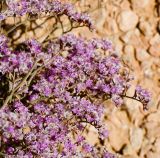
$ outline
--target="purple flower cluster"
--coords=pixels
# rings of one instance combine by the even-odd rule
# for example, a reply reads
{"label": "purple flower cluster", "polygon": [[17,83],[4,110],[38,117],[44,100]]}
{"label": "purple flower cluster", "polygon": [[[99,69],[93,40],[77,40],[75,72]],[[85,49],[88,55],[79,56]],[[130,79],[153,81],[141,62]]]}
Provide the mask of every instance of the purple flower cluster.
{"label": "purple flower cluster", "polygon": [[[108,136],[108,131],[102,121],[104,113],[104,102],[109,99],[117,106],[123,105],[123,98],[126,97],[142,102],[145,110],[150,100],[150,93],[138,86],[135,91],[135,96],[127,96],[127,90],[129,90],[131,78],[128,69],[117,56],[111,42],[105,39],[96,39],[86,40],[75,36],[71,34],[66,34],[44,45],[33,39],[23,42],[23,49],[15,49],[16,45],[12,46],[6,36],[0,35],[0,117],[0,152],[4,157],[13,158],[13,157],[28,158],[38,157],[45,158],[66,158],[75,157],[114,158],[116,157],[105,150],[101,150],[88,144],[83,134],[87,126],[93,126],[97,131],[100,140],[105,140]],[[72,5],[63,3],[56,0],[6,0],[8,7],[6,11],[0,14],[1,21],[10,16],[16,16],[44,14],[48,15],[55,14],[56,16],[67,15],[70,20],[81,24],[82,23],[92,28],[92,22],[88,15],[75,12]]]}
{"label": "purple flower cluster", "polygon": [[[77,135],[85,129],[85,125],[89,124],[97,129],[100,139],[104,139],[108,136],[108,132],[102,123],[102,119],[104,110],[103,103],[106,99],[111,99],[117,107],[123,104],[123,100],[129,87],[130,80],[129,73],[118,57],[114,55],[114,50],[111,45],[110,41],[97,39],[97,45],[95,40],[87,41],[81,38],[78,38],[70,34],[68,34],[61,37],[55,41],[50,43],[46,49],[44,50],[38,42],[34,40],[30,40],[26,42],[27,50],[19,51],[10,50],[9,54],[2,54],[1,59],[0,70],[3,75],[12,74],[16,74],[15,77],[21,79],[14,81],[13,92],[19,95],[18,101],[14,94],[12,97],[13,102],[1,110],[0,127],[2,134],[1,139],[4,145],[3,152],[9,155],[15,155],[32,157],[36,155],[43,157],[59,157],[57,156],[67,157],[76,156],[82,150],[82,158],[87,152],[89,156],[98,155],[96,150]],[[140,87],[136,89],[137,98],[143,103],[147,103],[150,99],[147,91],[143,90]],[[97,52],[100,49],[104,51],[109,51],[109,55],[105,57],[101,57],[97,58]],[[6,40],[2,40],[1,53],[8,49]],[[25,84],[22,84],[24,80],[23,76],[28,75],[32,69],[30,76],[25,80]],[[110,158],[111,156],[107,153],[104,157]],[[72,138],[73,132],[78,138]],[[37,66],[33,69],[36,62],[37,60]],[[27,88],[27,91],[22,90]]]}
{"label": "purple flower cluster", "polygon": [[68,3],[63,3],[58,0],[17,0],[8,0],[6,1],[8,8],[4,12],[0,13],[0,20],[3,20],[7,18],[8,17],[16,16],[31,15],[43,14],[44,12],[47,16],[48,14],[50,15],[52,14],[58,16],[65,15],[72,21],[85,24],[86,25],[90,28],[93,29],[93,23],[88,14],[83,13],[79,13],[75,11],[74,6]]}
{"label": "purple flower cluster", "polygon": [[[93,149],[93,147],[86,142],[84,137],[77,135],[81,133],[85,127],[81,124],[82,127],[80,129],[80,122],[76,121],[76,116],[72,115],[69,111],[65,111],[64,105],[59,103],[52,105],[48,105],[43,102],[36,103],[33,107],[26,107],[23,103],[19,101],[14,101],[12,108],[6,108],[0,111],[1,113],[0,118],[1,140],[3,147],[3,151],[7,157],[25,157],[30,158],[38,156],[42,157],[53,158],[62,157],[66,158],[74,156],[77,158],[81,150],[81,156],[84,157],[87,155],[93,156],[94,154],[96,156],[98,152],[97,150]],[[76,137],[73,139],[71,136],[71,132],[75,134]]]}
{"label": "purple flower cluster", "polygon": [[151,99],[151,93],[144,89],[140,86],[137,86],[136,89],[135,93],[135,97],[140,100],[141,100],[141,101],[143,105],[144,110],[147,110],[148,108],[148,106],[147,106]]}
{"label": "purple flower cluster", "polygon": [[7,44],[8,41],[6,36],[2,35],[0,37],[0,44],[1,56],[6,55],[10,55],[11,52],[8,47]]}
{"label": "purple flower cluster", "polygon": [[60,111],[59,107],[53,106],[53,107],[46,105],[43,103],[39,103],[34,105],[33,109],[29,109],[20,102],[15,102],[12,108],[12,110],[10,109],[1,110],[0,123],[0,128],[2,133],[1,140],[4,144],[3,148],[4,148],[6,156],[11,157],[15,156],[20,157],[26,157],[31,158],[35,156],[46,157],[56,157],[60,156],[67,157],[74,155],[76,156],[76,142],[71,141],[68,130],[76,130],[76,124],[72,126],[66,122],[63,115],[59,115]]}
{"label": "purple flower cluster", "polygon": [[115,158],[115,155],[112,154],[108,152],[106,152],[103,154],[103,158]]}

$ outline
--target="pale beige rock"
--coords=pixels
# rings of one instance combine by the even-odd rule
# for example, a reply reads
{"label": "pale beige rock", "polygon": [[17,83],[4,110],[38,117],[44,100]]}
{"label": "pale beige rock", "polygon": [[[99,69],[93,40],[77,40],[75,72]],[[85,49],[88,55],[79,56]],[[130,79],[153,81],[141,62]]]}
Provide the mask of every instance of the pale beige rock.
{"label": "pale beige rock", "polygon": [[90,126],[89,128],[89,132],[85,135],[86,139],[89,143],[93,145],[97,143],[98,143],[98,135],[97,131],[94,127]]}
{"label": "pale beige rock", "polygon": [[140,26],[139,24],[140,29],[143,33],[145,35],[151,37],[153,34],[153,29],[151,25],[148,21],[144,21],[140,22]]}
{"label": "pale beige rock", "polygon": [[130,9],[130,2],[127,0],[123,0],[120,4],[121,8]]}
{"label": "pale beige rock", "polygon": [[156,111],[158,112],[151,113],[147,118],[148,121],[159,122],[160,124],[160,118],[159,120],[160,116],[160,111]]}
{"label": "pale beige rock", "polygon": [[132,53],[133,55],[134,51],[135,51],[133,46],[131,45],[126,45],[124,49],[124,52],[127,53]]}
{"label": "pale beige rock", "polygon": [[150,47],[149,51],[152,55],[156,57],[160,57],[160,42],[159,44],[155,44]]}
{"label": "pale beige rock", "polygon": [[145,77],[152,79],[154,74],[151,68],[145,67],[143,67],[143,70]]}
{"label": "pale beige rock", "polygon": [[150,151],[151,152],[149,152],[146,154],[146,158],[159,158],[160,155],[160,151],[159,153],[155,153]]}
{"label": "pale beige rock", "polygon": [[[149,60],[144,60],[141,65],[142,65],[142,70],[146,78],[148,78],[153,79],[154,73],[153,69],[152,71],[152,67],[153,63],[152,60],[148,59]],[[149,62],[148,63],[148,64],[145,63]]]}
{"label": "pale beige rock", "polygon": [[152,148],[152,146],[150,140],[149,140],[145,137],[142,143],[142,145],[141,150],[139,155],[141,155],[138,157],[143,158],[147,155],[145,154],[148,153]]}
{"label": "pale beige rock", "polygon": [[153,36],[154,37],[150,39],[150,43],[151,45],[160,44],[160,37],[159,33],[157,33]]}
{"label": "pale beige rock", "polygon": [[131,44],[130,43],[131,40],[130,40],[133,34],[133,31],[127,31],[129,32],[125,33],[119,38],[123,39],[121,40],[127,44]]}
{"label": "pale beige rock", "polygon": [[103,28],[104,23],[106,22],[107,16],[106,12],[104,8],[98,10],[92,15],[94,15],[95,21],[95,25],[98,30],[102,30]]}
{"label": "pale beige rock", "polygon": [[155,147],[156,152],[159,152],[160,154],[160,138],[158,138],[157,140],[156,138]]}
{"label": "pale beige rock", "polygon": [[160,137],[160,131],[159,133],[160,129],[159,123],[151,121],[149,122],[147,122],[145,126],[146,126],[147,132],[147,136],[151,139],[155,138],[156,137]]}
{"label": "pale beige rock", "polygon": [[131,155],[135,157],[136,156],[137,156],[136,152],[135,152],[130,144],[128,144],[124,147],[123,152],[123,154],[126,155]]}
{"label": "pale beige rock", "polygon": [[142,129],[140,128],[132,128],[130,131],[130,139],[131,145],[133,149],[133,150],[138,151],[141,147],[143,139],[144,133]]}
{"label": "pale beige rock", "polygon": [[127,66],[128,64],[130,68],[135,70],[139,70],[139,65],[135,58],[135,50],[133,46],[131,45],[126,45],[124,48],[124,52],[125,52],[122,57],[123,57],[123,59],[127,64]]}
{"label": "pale beige rock", "polygon": [[[108,115],[108,119],[111,120],[106,122],[106,123],[108,126],[110,135],[109,133],[109,142],[113,148],[117,151],[119,151],[123,146],[125,144],[128,142],[128,132],[129,122],[126,112],[118,110],[119,109],[115,109],[109,117]],[[116,116],[118,117],[115,117]]]}
{"label": "pale beige rock", "polygon": [[115,38],[114,43],[116,43],[115,47],[116,53],[119,57],[121,57],[123,53],[123,42],[117,39],[116,40]]}
{"label": "pale beige rock", "polygon": [[126,155],[128,156],[123,156],[123,158],[140,158],[138,156],[132,155]]}
{"label": "pale beige rock", "polygon": [[150,58],[150,56],[148,52],[144,49],[141,49],[137,48],[136,51],[136,56],[139,61],[144,61]]}
{"label": "pale beige rock", "polygon": [[147,6],[148,5],[149,5],[150,0],[131,0],[132,4],[136,6],[136,7],[143,8]]}
{"label": "pale beige rock", "polygon": [[104,27],[106,28],[106,31],[108,35],[114,35],[115,37],[115,33],[116,35],[119,31],[117,23],[115,19],[107,17],[109,18],[107,18],[108,20],[105,19]]}
{"label": "pale beige rock", "polygon": [[137,29],[135,29],[124,33],[121,37],[121,38],[123,41],[124,42],[127,44],[131,44],[137,46],[139,46],[140,42],[141,42],[139,37],[140,35],[140,31]]}
{"label": "pale beige rock", "polygon": [[112,125],[110,134],[109,138],[109,142],[113,148],[117,151],[119,151],[122,147],[123,145],[127,143],[128,139],[127,141],[128,138],[127,133],[127,131],[121,128],[119,128],[115,126]]}
{"label": "pale beige rock", "polygon": [[126,11],[122,11],[119,16],[118,19],[119,26],[122,31],[126,32],[130,30],[134,29],[138,22],[138,16],[133,11],[129,10],[124,10]]}
{"label": "pale beige rock", "polygon": [[142,68],[151,68],[152,67],[154,63],[152,62],[154,62],[152,58],[149,59],[151,60],[146,60],[142,62]]}

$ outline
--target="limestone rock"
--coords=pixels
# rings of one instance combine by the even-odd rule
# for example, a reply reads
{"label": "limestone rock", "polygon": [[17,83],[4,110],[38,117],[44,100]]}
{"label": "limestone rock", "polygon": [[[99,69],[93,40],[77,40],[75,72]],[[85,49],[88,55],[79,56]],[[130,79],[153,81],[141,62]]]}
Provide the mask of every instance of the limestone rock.
{"label": "limestone rock", "polygon": [[144,21],[140,22],[140,26],[139,24],[140,29],[143,33],[145,35],[151,37],[153,34],[153,29],[151,25],[148,21]]}
{"label": "limestone rock", "polygon": [[136,7],[143,8],[149,5],[150,0],[131,0],[132,4]]}
{"label": "limestone rock", "polygon": [[136,52],[137,59],[140,61],[144,61],[148,59],[149,59],[150,55],[149,54],[146,50],[142,49],[137,49]]}
{"label": "limestone rock", "polygon": [[143,134],[144,136],[143,131],[143,130],[139,128],[132,128],[130,132],[130,139],[132,148],[136,151],[138,151],[141,147],[143,139]]}
{"label": "limestone rock", "polygon": [[130,10],[125,10],[121,12],[118,18],[118,20],[119,26],[122,31],[126,32],[135,28],[138,22],[138,17],[135,12],[134,12]]}
{"label": "limestone rock", "polygon": [[149,50],[149,51],[152,55],[156,57],[160,57],[160,44],[156,44],[152,46],[151,46]]}
{"label": "limestone rock", "polygon": [[149,50],[149,51],[153,56],[158,57],[160,56],[160,35],[157,33],[150,41],[151,46]]}
{"label": "limestone rock", "polygon": [[133,29],[135,30],[131,30],[129,31],[124,33],[121,37],[122,40],[127,44],[131,44],[136,46],[140,46],[139,45],[141,41],[140,40],[140,31],[137,29]]}
{"label": "limestone rock", "polygon": [[159,33],[156,33],[154,37],[150,39],[150,44],[153,45],[160,44],[160,37]]}

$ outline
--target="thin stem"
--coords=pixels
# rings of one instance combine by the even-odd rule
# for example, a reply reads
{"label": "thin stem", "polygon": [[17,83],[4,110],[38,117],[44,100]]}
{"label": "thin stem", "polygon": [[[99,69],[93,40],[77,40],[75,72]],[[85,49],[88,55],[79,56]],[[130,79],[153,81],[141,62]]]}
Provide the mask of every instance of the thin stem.
{"label": "thin stem", "polygon": [[65,34],[73,30],[74,29],[86,26],[84,25],[80,25],[76,26],[73,26],[68,30],[63,33]]}
{"label": "thin stem", "polygon": [[[25,22],[30,21],[30,22],[35,20],[37,19],[27,19],[29,18],[25,19],[24,21],[20,22],[13,27],[9,30],[7,31],[6,35],[7,35],[12,32],[18,27],[24,24]],[[53,17],[55,16],[46,16],[48,18]],[[41,18],[45,18],[45,16],[43,17],[39,17]]]}
{"label": "thin stem", "polygon": [[43,64],[42,66],[35,70],[31,76],[28,82],[28,84],[29,86],[32,80],[36,75],[38,72],[39,71],[45,66]]}
{"label": "thin stem", "polygon": [[[26,79],[26,80],[23,81],[26,81],[27,79],[29,76],[31,77],[29,79],[27,83],[27,86],[29,86],[31,82],[38,72],[39,71],[46,66],[44,65],[42,65],[38,68],[32,73],[32,72],[31,70],[32,75],[30,76],[30,74]],[[26,87],[17,93],[15,93],[15,95],[19,93],[23,92]],[[46,65],[53,61],[53,58],[51,58]],[[19,88],[22,87],[21,85]],[[28,75],[28,74],[27,73],[27,75]]]}
{"label": "thin stem", "polygon": [[96,128],[97,129],[101,127],[102,126],[97,126],[93,124],[92,125],[92,121],[91,123],[86,121],[81,120],[80,123],[85,123],[90,125]]}
{"label": "thin stem", "polygon": [[0,153],[1,156],[5,156],[5,154],[1,152]]}
{"label": "thin stem", "polygon": [[16,87],[15,91],[19,89],[19,88],[23,86],[27,79],[31,74],[32,72],[35,68],[36,67],[39,60],[36,60],[33,66],[29,72],[28,71],[28,75],[27,73],[26,75],[23,79],[21,83]]}
{"label": "thin stem", "polygon": [[62,22],[59,16],[57,18],[60,24],[62,30],[62,34],[64,34],[65,30],[64,32],[64,27]]}
{"label": "thin stem", "polygon": [[137,99],[137,98],[125,95],[121,95],[121,97],[123,97],[135,100],[139,102],[141,102],[141,100]]}
{"label": "thin stem", "polygon": [[19,88],[23,86],[27,79],[30,75],[34,69],[37,65],[38,60],[36,61],[35,62],[33,66],[29,72],[28,71],[28,75],[27,73],[26,75],[23,79],[21,83],[19,83],[19,85],[14,89],[12,89],[12,91],[10,95],[6,98],[3,104],[2,109],[4,109],[7,105],[8,103],[12,98],[14,94]]}
{"label": "thin stem", "polygon": [[7,105],[10,100],[11,100],[14,93],[14,90],[12,90],[11,94],[8,96],[7,97],[4,102],[2,108],[3,110]]}
{"label": "thin stem", "polygon": [[7,31],[6,35],[7,35],[12,32],[18,27],[24,24],[27,20],[24,21],[17,24],[9,30]]}

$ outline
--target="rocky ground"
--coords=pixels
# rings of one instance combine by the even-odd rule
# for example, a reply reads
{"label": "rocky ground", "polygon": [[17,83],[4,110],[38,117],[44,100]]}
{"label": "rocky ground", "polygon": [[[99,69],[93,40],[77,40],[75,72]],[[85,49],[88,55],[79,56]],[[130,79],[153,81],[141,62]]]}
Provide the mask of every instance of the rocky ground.
{"label": "rocky ground", "polygon": [[[106,102],[106,123],[110,132],[109,139],[105,143],[109,150],[113,152],[118,153],[124,158],[160,158],[160,0],[100,0],[79,0],[77,5],[84,10],[89,10],[91,15],[94,19],[97,31],[92,33],[85,29],[76,30],[79,34],[81,36],[89,38],[95,36],[108,38],[112,40],[116,48],[118,55],[123,58],[125,62],[129,65],[133,72],[135,79],[134,84],[141,84],[152,92],[152,99],[148,112],[143,112],[141,104],[134,101],[125,100],[125,105],[119,109],[115,108],[110,102]],[[91,143],[96,143],[92,136],[95,132],[91,129],[89,133],[91,137],[88,138]],[[132,89],[130,93],[132,94]]]}

